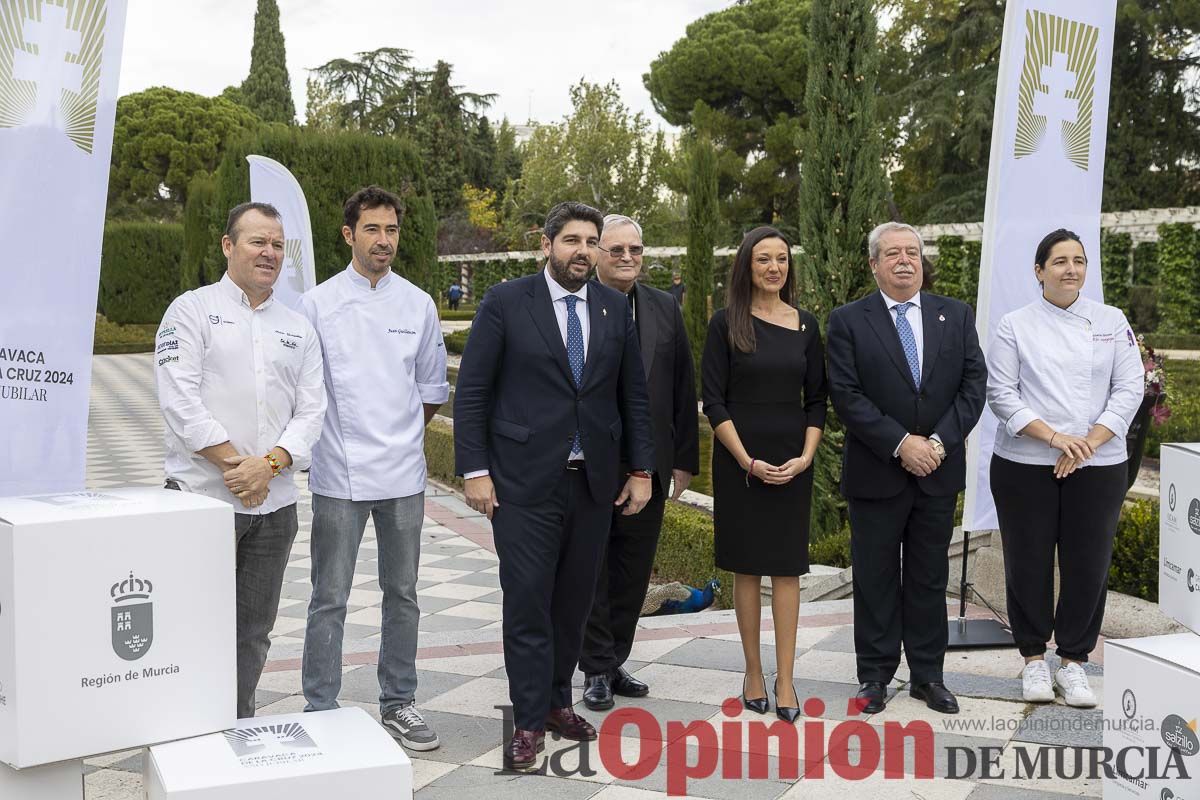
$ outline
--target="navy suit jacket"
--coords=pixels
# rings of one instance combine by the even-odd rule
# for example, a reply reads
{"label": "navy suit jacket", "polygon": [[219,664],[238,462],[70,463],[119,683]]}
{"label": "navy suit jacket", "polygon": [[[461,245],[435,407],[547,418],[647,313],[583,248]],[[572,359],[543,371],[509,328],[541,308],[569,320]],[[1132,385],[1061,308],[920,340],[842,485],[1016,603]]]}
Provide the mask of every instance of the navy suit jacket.
{"label": "navy suit jacket", "polygon": [[930,475],[916,480],[925,494],[940,496],[955,494],[965,488],[965,442],[981,415],[986,395],[987,369],[977,338],[973,310],[961,301],[922,292],[923,354],[921,384],[915,385],[890,313],[879,290],[866,297],[835,309],[830,315],[827,334],[830,394],[834,409],[846,427],[841,492],[847,498],[888,498],[900,493],[911,476],[892,454],[906,433],[926,436],[937,433],[947,451],[945,461]]}
{"label": "navy suit jacket", "polygon": [[617,497],[622,444],[632,469],[654,469],[654,453],[647,391],[642,361],[629,304],[624,295],[593,280],[588,282],[589,339],[581,386],[576,388],[543,272],[494,285],[478,306],[462,359],[455,393],[454,416],[456,472],[461,475],[478,470],[489,469],[499,502],[534,505],[548,499],[562,478],[576,429],[580,430],[590,491],[595,501],[610,503]]}

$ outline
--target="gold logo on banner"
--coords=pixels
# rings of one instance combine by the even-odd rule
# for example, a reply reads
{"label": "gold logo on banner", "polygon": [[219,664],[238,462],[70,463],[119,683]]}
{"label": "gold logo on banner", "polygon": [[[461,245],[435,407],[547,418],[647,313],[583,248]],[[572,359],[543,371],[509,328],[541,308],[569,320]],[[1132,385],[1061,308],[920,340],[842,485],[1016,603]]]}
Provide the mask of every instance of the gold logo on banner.
{"label": "gold logo on banner", "polygon": [[92,154],[107,13],[107,0],[3,0],[0,4],[0,129],[42,124],[60,130],[84,152]]}
{"label": "gold logo on banner", "polygon": [[[1033,155],[1043,147],[1061,145],[1062,151],[1068,160],[1086,172],[1089,167],[1099,28],[1039,11],[1029,10],[1026,14],[1025,56],[1019,88],[1017,129],[1014,156],[1019,159]],[[1055,142],[1047,144],[1047,132]]]}

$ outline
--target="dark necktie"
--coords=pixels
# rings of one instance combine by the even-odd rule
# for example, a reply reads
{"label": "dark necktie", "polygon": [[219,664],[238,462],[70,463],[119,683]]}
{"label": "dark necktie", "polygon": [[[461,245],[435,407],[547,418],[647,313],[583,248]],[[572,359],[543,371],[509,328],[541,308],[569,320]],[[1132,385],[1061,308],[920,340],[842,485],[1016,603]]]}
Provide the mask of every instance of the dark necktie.
{"label": "dark necktie", "polygon": [[[567,341],[566,345],[569,365],[575,382],[576,388],[580,388],[584,365],[584,347],[581,324],[575,308],[580,298],[569,294],[565,299],[567,304]],[[581,443],[580,434],[577,428],[571,447],[571,457],[577,457],[581,452]]]}

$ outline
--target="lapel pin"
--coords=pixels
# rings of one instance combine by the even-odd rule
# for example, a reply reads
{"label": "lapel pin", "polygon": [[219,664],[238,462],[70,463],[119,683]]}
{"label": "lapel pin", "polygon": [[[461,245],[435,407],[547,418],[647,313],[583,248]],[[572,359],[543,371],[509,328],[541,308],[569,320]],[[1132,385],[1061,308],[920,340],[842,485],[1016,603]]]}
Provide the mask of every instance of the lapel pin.
{"label": "lapel pin", "polygon": [[602,308],[602,314],[603,316],[607,316],[607,309],[603,307]]}
{"label": "lapel pin", "polygon": [[939,322],[945,322],[945,319],[944,315],[939,315]]}
{"label": "lapel pin", "polygon": [[806,330],[806,324],[804,324],[802,323],[800,327],[801,332],[807,331]]}

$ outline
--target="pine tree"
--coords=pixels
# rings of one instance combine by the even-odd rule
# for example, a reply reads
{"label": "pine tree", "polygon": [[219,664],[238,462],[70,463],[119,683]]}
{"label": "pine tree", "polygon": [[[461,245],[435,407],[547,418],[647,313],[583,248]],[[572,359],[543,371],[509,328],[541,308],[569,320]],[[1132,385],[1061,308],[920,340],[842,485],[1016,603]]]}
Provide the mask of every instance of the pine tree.
{"label": "pine tree", "polygon": [[276,0],[258,0],[249,73],[241,88],[246,104],[258,117],[267,122],[295,123],[295,109],[286,64],[285,44],[279,21],[279,11]]}
{"label": "pine tree", "polygon": [[886,178],[882,163],[882,144],[874,111],[878,65],[875,18],[871,0],[827,0],[812,5],[809,30],[808,71],[805,101],[807,126],[802,153],[799,229],[803,254],[799,260],[803,301],[823,321],[833,308],[856,298],[870,283],[866,249],[868,232],[883,218]]}
{"label": "pine tree", "polygon": [[440,219],[463,207],[462,188],[468,178],[466,164],[468,140],[464,117],[463,101],[451,84],[451,65],[443,61],[438,61],[427,91],[420,103],[417,127],[417,141],[423,155],[431,193]]}
{"label": "pine tree", "polygon": [[[709,316],[709,302],[713,287],[713,251],[719,223],[717,168],[717,154],[711,139],[701,133],[691,147],[688,183],[688,244],[684,273],[685,297],[684,320],[695,364],[700,364],[707,332]],[[700,372],[697,368],[696,379],[699,388]]]}

